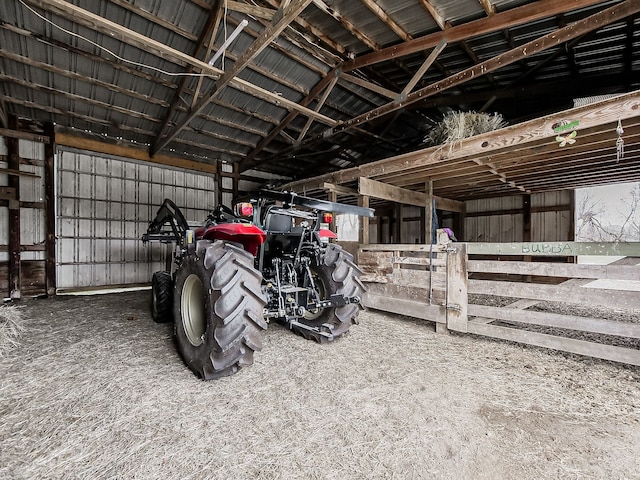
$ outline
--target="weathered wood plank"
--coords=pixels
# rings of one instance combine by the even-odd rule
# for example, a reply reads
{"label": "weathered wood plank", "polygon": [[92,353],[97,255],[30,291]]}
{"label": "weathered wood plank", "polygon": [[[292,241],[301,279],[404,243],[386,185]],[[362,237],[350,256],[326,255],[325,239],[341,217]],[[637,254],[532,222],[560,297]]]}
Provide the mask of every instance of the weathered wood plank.
{"label": "weathered wood plank", "polygon": [[429,305],[418,301],[382,296],[366,292],[363,296],[363,303],[365,307],[398,314],[410,316],[410,317],[423,319],[438,323],[446,323],[445,308],[440,305]]}
{"label": "weathered wood plank", "polygon": [[49,143],[50,139],[47,135],[41,134],[34,134],[34,133],[15,130],[12,129],[0,128],[0,136],[10,137],[11,138],[28,140],[40,143]]}
{"label": "weathered wood plank", "polygon": [[363,251],[381,251],[404,252],[428,252],[432,251],[435,253],[441,253],[446,251],[447,245],[442,245],[436,244],[432,245],[410,244],[370,244],[366,245],[361,245],[360,250]]}
{"label": "weathered wood plank", "polygon": [[640,366],[640,350],[618,347],[591,342],[555,336],[489,324],[469,322],[467,332],[526,344],[573,353],[602,359]]}
{"label": "weathered wood plank", "polygon": [[446,306],[447,328],[451,330],[462,332],[467,332],[468,317],[467,316],[468,290],[468,279],[466,266],[467,262],[466,244],[457,244],[455,252],[450,252],[448,257],[447,268],[447,280],[448,284],[446,290]]}
{"label": "weathered wood plank", "polygon": [[446,287],[447,275],[445,271],[433,272],[417,270],[399,269],[393,272],[392,283],[400,285],[410,285],[428,289],[431,281],[432,288],[444,290]]}
{"label": "weathered wood plank", "polygon": [[[489,273],[496,273],[558,277],[574,277],[596,279],[640,280],[640,269],[636,266],[602,265],[555,263],[508,261],[490,261],[468,260],[468,272]],[[640,263],[640,259],[636,260]]]}
{"label": "weathered wood plank", "polygon": [[607,255],[636,257],[640,256],[640,242],[612,242],[608,243],[586,242],[539,242],[515,243],[468,243],[468,255],[480,254],[483,255],[519,255],[542,256],[566,256],[589,255]]}
{"label": "weathered wood plank", "polygon": [[545,301],[614,307],[623,308],[640,308],[640,296],[638,292],[574,287],[562,285],[555,285],[524,283],[505,282],[486,280],[468,280],[468,293],[503,296],[515,298],[524,298]]}
{"label": "weathered wood plank", "polygon": [[[429,304],[429,291],[427,288],[408,285],[399,285],[390,283],[386,284],[376,283],[366,284],[367,291],[370,293],[391,298],[397,298],[417,301],[425,304]],[[432,293],[433,294],[432,303],[444,304],[445,299],[445,293],[443,289],[434,289]]]}
{"label": "weathered wood plank", "polygon": [[425,193],[415,191],[402,188],[367,178],[361,177],[359,180],[359,193],[363,195],[394,202],[404,204],[424,207],[426,202],[426,197]]}
{"label": "weathered wood plank", "polygon": [[429,266],[438,267],[442,267],[446,265],[446,259],[442,257],[431,258],[417,257],[412,257],[403,256],[399,257],[393,257],[392,262],[403,265],[417,265],[429,267]]}
{"label": "weathered wood plank", "polygon": [[640,324],[634,323],[628,323],[595,318],[566,315],[544,312],[522,310],[470,304],[468,310],[469,315],[478,316],[507,321],[581,331],[610,335],[635,338],[640,338]]}

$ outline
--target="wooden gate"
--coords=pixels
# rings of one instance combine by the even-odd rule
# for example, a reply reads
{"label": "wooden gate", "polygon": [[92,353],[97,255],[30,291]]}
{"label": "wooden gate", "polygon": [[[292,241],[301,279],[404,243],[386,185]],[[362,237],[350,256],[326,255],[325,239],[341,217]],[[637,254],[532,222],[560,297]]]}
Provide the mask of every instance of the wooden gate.
{"label": "wooden gate", "polygon": [[[435,245],[362,245],[359,251],[359,263],[364,272],[363,278],[368,290],[364,297],[365,307],[406,315],[435,322],[437,331],[452,331],[476,334],[636,365],[640,365],[640,318],[633,316],[640,308],[640,243],[585,243],[563,242],[491,244],[443,242]],[[573,259],[578,255],[615,255],[624,257],[608,265],[566,263],[566,257]],[[552,261],[554,257],[565,257],[562,262]],[[617,319],[623,314],[625,321]]]}

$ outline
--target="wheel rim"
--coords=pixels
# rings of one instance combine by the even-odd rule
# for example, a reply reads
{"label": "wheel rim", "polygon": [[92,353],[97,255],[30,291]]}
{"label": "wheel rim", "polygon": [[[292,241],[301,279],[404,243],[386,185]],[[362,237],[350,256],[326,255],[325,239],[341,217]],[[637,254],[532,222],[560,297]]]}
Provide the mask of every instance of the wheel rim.
{"label": "wheel rim", "polygon": [[187,338],[193,346],[200,346],[203,342],[206,329],[206,323],[204,303],[204,288],[202,283],[197,275],[191,274],[186,280],[182,289],[181,302],[181,313],[183,328]]}
{"label": "wheel rim", "polygon": [[[312,272],[314,282],[318,293],[320,298],[324,299],[326,295],[326,288],[323,280],[314,272]],[[324,308],[318,308],[314,310],[306,310],[304,314],[304,319],[308,321],[313,321],[317,319],[321,316],[324,311]]]}

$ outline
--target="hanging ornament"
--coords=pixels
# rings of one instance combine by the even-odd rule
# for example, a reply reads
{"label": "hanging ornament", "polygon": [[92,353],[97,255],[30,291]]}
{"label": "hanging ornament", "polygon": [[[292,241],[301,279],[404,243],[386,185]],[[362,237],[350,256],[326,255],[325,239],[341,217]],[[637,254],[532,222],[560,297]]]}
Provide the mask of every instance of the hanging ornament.
{"label": "hanging ornament", "polygon": [[560,147],[563,147],[568,144],[570,145],[576,142],[575,138],[577,135],[577,131],[574,130],[568,135],[563,136],[559,135],[556,136],[556,141],[558,141]]}
{"label": "hanging ornament", "polygon": [[616,141],[616,154],[617,162],[624,158],[624,141],[621,134],[625,133],[621,124],[621,120],[619,118],[618,123],[616,130],[618,137]]}

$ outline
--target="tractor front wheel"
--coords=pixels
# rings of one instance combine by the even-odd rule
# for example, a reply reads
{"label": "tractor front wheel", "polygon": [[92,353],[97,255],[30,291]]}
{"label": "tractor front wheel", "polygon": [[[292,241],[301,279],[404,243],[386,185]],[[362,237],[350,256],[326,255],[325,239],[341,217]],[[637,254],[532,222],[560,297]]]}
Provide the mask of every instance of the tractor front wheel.
{"label": "tractor front wheel", "polygon": [[171,274],[166,271],[158,271],[153,274],[152,279],[152,301],[151,308],[153,320],[157,323],[167,323],[172,321],[173,307],[173,284]]}
{"label": "tractor front wheel", "polygon": [[264,298],[261,291],[262,275],[253,267],[254,259],[252,255],[238,247],[219,241],[199,240],[196,245],[195,253],[185,256],[176,272],[174,303],[175,336],[178,349],[185,362],[194,373],[205,380],[213,379],[233,374],[242,368],[253,363],[253,352],[262,349],[261,330],[268,328],[263,318]]}

